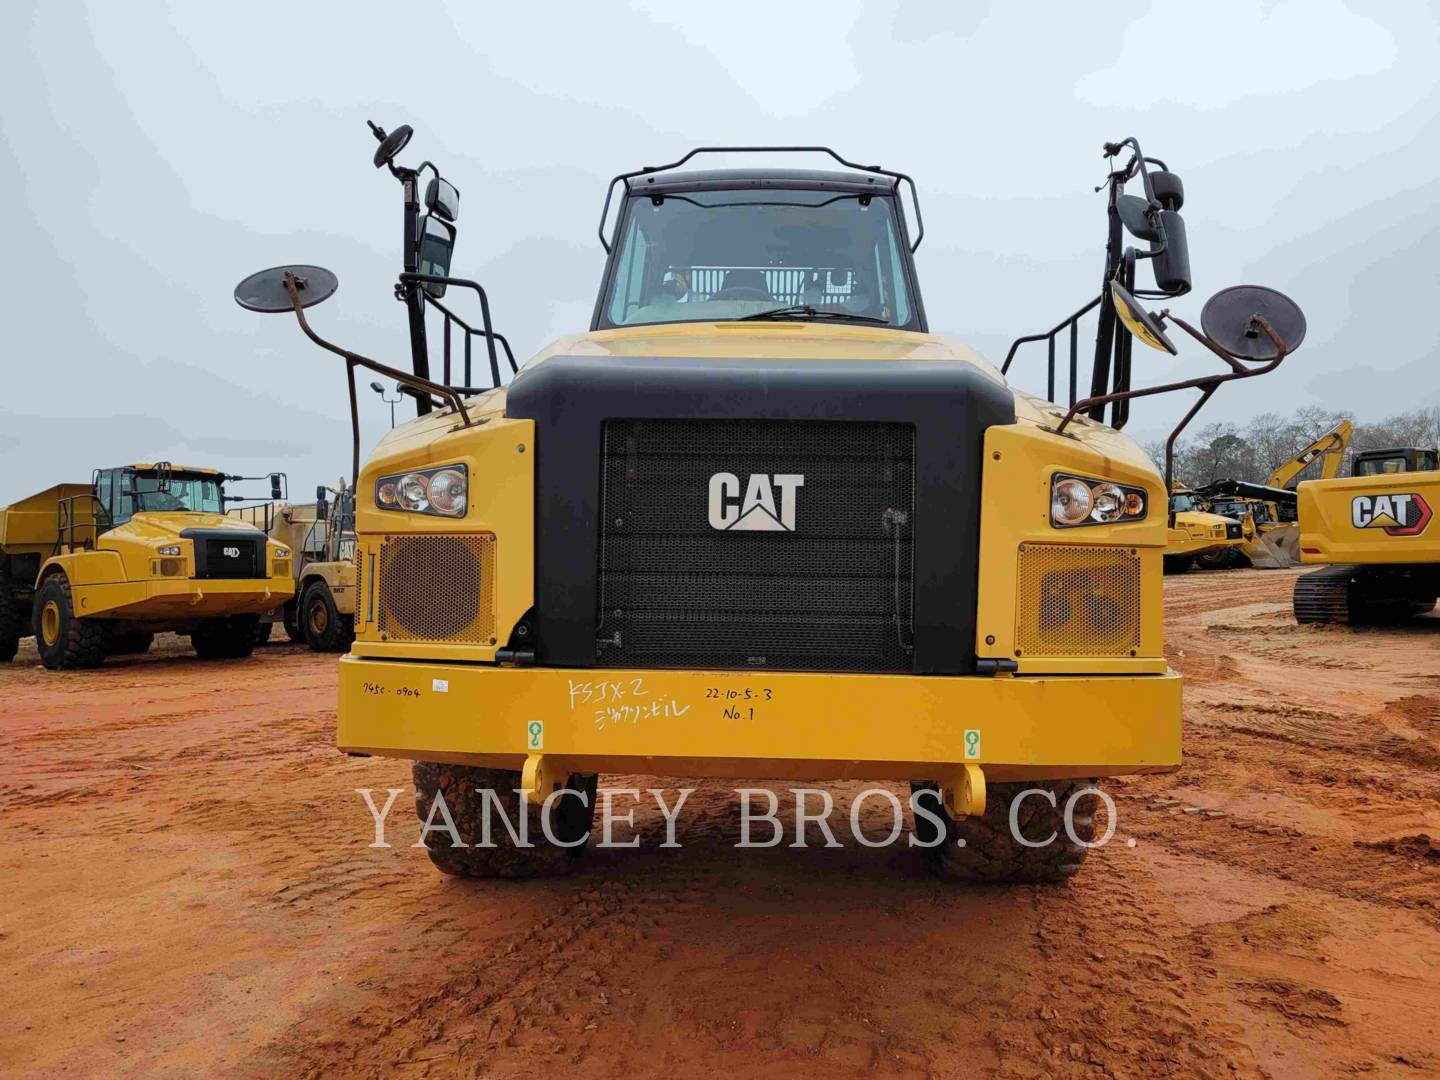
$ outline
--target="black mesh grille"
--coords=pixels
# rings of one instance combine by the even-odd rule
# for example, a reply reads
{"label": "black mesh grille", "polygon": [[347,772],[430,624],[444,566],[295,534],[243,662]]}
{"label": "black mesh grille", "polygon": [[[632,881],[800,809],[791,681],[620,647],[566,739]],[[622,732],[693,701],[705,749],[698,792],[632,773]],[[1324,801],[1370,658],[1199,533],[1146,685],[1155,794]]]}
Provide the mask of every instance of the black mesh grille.
{"label": "black mesh grille", "polygon": [[[718,420],[610,420],[603,427],[598,659],[601,664],[874,671],[910,671],[914,429],[912,425],[868,422]],[[711,477],[731,473],[738,483],[724,488],[722,528],[711,526]],[[803,475],[803,485],[793,488],[793,519],[783,504],[784,484],[772,482],[777,475]],[[752,485],[772,499],[744,518],[745,497]]]}
{"label": "black mesh grille", "polygon": [[219,538],[212,537],[200,539],[196,545],[196,576],[204,578],[261,578],[267,576],[261,565],[262,549],[258,540],[250,537],[234,538]]}

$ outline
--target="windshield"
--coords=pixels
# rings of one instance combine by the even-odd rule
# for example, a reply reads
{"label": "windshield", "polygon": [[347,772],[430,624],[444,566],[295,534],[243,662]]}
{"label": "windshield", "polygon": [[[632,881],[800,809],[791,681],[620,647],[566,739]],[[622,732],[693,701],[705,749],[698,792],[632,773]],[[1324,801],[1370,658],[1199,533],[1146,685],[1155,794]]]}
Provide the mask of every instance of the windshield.
{"label": "windshield", "polygon": [[1371,476],[1402,473],[1408,470],[1406,459],[1402,454],[1393,457],[1371,458],[1359,461],[1354,474],[1360,476]]}
{"label": "windshield", "polygon": [[133,495],[122,495],[122,515],[127,518],[133,513],[152,511],[185,511],[215,513],[222,513],[221,489],[217,477],[178,473],[170,474],[164,491],[157,473],[129,472],[127,486],[133,491]]}
{"label": "windshield", "polygon": [[801,318],[860,317],[894,327],[918,328],[906,277],[908,253],[900,242],[891,198],[821,191],[770,189],[693,192],[632,199],[602,312],[602,325],[625,326],[671,322],[732,320],[802,304],[821,314],[797,313]]}
{"label": "windshield", "polygon": [[1193,496],[1186,494],[1178,494],[1171,497],[1170,508],[1172,512],[1181,512],[1198,510],[1200,508],[1196,500]]}

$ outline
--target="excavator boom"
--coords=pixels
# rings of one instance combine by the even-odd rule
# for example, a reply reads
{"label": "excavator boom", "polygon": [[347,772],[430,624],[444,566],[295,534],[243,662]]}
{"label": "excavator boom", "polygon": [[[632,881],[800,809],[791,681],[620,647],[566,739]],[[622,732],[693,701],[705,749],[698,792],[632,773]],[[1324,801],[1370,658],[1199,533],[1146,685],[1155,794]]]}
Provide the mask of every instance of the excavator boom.
{"label": "excavator boom", "polygon": [[1322,435],[1272,472],[1266,482],[1266,486],[1277,488],[1286,488],[1302,474],[1308,466],[1318,458],[1324,458],[1321,468],[1321,479],[1333,479],[1339,475],[1346,451],[1353,435],[1353,422],[1347,419],[1342,421],[1328,432]]}

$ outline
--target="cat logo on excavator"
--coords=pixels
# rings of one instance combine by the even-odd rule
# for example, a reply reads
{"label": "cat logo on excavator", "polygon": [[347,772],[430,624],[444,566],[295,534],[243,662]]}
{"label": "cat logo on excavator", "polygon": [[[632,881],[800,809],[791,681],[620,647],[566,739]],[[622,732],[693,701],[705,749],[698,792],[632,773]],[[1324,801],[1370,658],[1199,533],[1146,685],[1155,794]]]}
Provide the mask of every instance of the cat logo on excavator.
{"label": "cat logo on excavator", "polygon": [[1390,536],[1415,536],[1423,532],[1434,513],[1424,498],[1417,493],[1388,493],[1376,495],[1357,495],[1352,500],[1352,524],[1359,529],[1380,528]]}

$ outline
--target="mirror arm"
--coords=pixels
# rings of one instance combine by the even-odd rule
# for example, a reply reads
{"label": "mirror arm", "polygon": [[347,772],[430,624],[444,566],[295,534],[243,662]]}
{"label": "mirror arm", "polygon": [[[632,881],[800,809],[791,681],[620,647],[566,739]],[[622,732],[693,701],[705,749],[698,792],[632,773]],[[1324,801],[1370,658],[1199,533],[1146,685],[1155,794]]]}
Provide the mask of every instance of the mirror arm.
{"label": "mirror arm", "polygon": [[1053,431],[1060,435],[1079,412],[1114,402],[1173,392],[1185,389],[1199,389],[1211,393],[1221,384],[1270,372],[1281,364],[1288,352],[1286,344],[1263,317],[1257,314],[1251,317],[1252,325],[1265,332],[1277,349],[1277,354],[1271,361],[1256,367],[1248,367],[1226,354],[1195,329],[1175,316],[1169,318],[1203,343],[1213,352],[1225,359],[1232,369],[1229,373],[1197,377],[1193,379],[1118,393],[1099,395],[1076,402]]}

